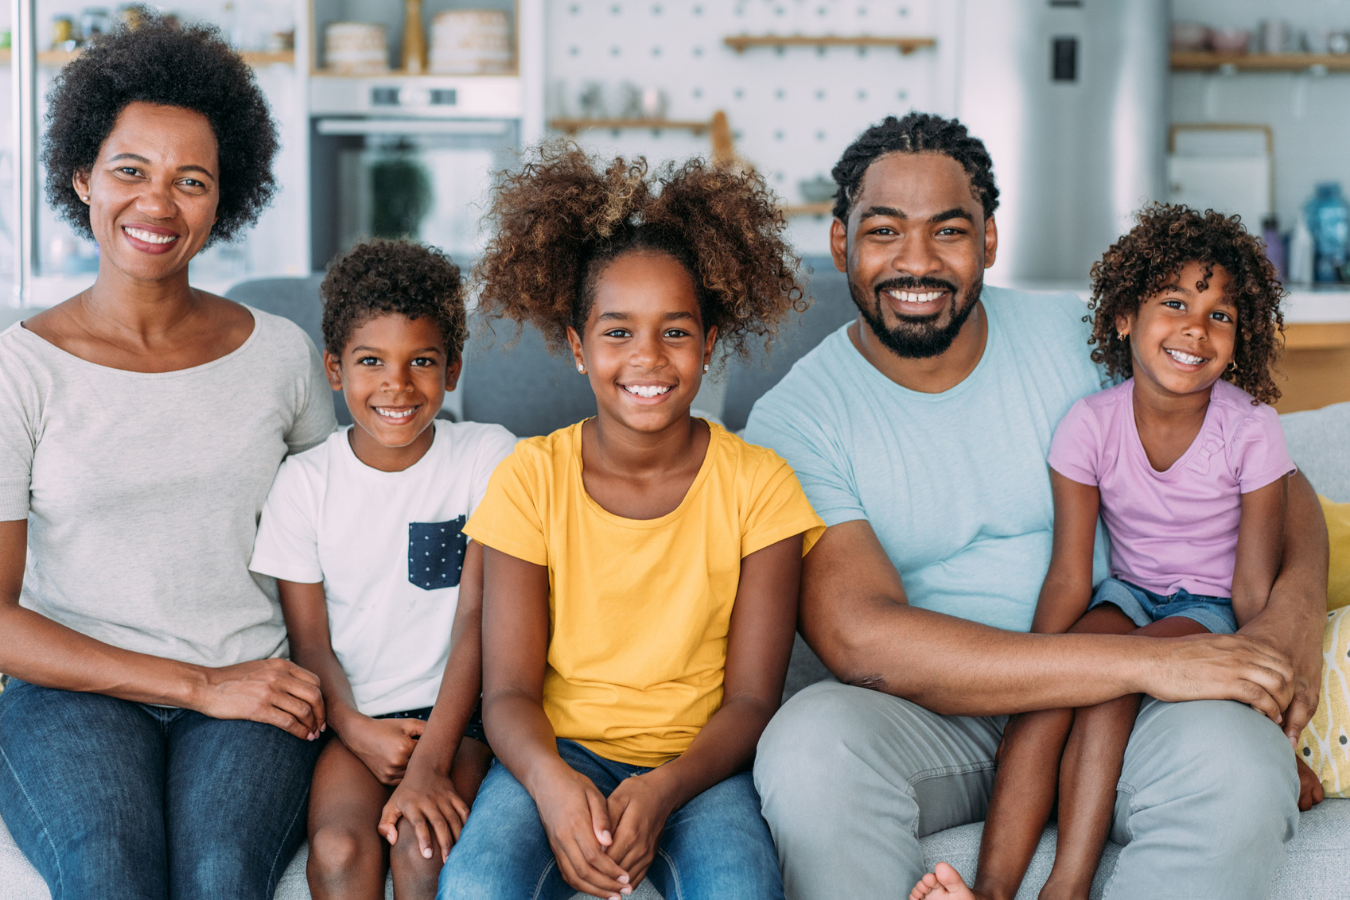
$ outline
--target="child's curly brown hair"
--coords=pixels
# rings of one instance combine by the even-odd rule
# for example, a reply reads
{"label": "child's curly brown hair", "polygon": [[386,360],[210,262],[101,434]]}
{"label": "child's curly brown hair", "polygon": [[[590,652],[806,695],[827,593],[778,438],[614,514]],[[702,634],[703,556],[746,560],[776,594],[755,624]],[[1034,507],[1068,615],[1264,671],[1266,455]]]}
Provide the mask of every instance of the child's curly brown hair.
{"label": "child's curly brown hair", "polygon": [[463,288],[459,267],[441,250],[407,241],[375,239],[360,244],[331,263],[320,289],[324,302],[322,331],[326,349],[337,358],[344,352],[354,330],[379,315],[397,313],[413,319],[429,316],[441,331],[449,364],[459,360],[468,335]]}
{"label": "child's curly brown hair", "polygon": [[546,143],[520,172],[500,175],[489,214],[496,231],[475,271],[482,286],[478,303],[490,317],[537,325],[554,354],[566,348],[566,328],[582,332],[594,298],[597,279],[606,264],[628,251],[665,252],[683,264],[695,285],[704,331],[716,326],[721,343],[744,358],[749,335],[765,337],[766,347],[789,311],[807,308],[797,276],[798,262],[782,235],[786,223],[762,176],[714,168],[700,159],[665,166],[650,176],[645,159],[598,162],[571,143]]}
{"label": "child's curly brown hair", "polygon": [[1238,216],[1225,216],[1212,210],[1200,212],[1182,205],[1152,204],[1138,213],[1136,226],[1119,239],[1091,269],[1093,326],[1091,359],[1104,365],[1109,376],[1129,377],[1133,374],[1130,342],[1117,336],[1117,318],[1135,313],[1146,299],[1162,291],[1190,261],[1201,264],[1205,279],[1196,286],[1203,291],[1215,268],[1222,267],[1229,276],[1228,293],[1237,308],[1237,336],[1232,363],[1221,377],[1250,394],[1258,402],[1273,403],[1281,396],[1271,377],[1271,368],[1282,346],[1283,318],[1279,305],[1284,293],[1275,268],[1266,256],[1263,243],[1246,231]]}

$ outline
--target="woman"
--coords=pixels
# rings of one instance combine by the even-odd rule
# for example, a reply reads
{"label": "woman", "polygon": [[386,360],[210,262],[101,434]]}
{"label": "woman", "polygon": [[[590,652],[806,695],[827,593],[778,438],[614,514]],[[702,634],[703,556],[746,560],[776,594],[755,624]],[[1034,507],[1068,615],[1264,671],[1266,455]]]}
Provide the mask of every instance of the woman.
{"label": "woman", "polygon": [[275,128],[248,67],[209,28],[176,29],[152,17],[139,28],[102,38],[66,68],[52,88],[45,160],[50,200],[74,226],[100,244],[100,270],[92,288],[0,334],[0,670],[12,676],[0,703],[0,814],[55,898],[269,897],[304,832],[304,806],[325,717],[316,676],[286,661],[285,629],[271,583],[247,572],[258,514],[282,457],[318,444],[336,425],[316,348],[292,323],[190,288],[187,264],[211,240],[230,239],[254,221],[274,190]]}

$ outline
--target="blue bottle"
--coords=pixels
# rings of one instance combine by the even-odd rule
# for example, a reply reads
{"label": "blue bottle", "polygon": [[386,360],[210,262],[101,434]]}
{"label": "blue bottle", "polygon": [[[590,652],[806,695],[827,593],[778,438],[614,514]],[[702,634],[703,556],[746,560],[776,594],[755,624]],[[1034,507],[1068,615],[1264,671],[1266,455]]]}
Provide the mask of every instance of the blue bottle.
{"label": "blue bottle", "polygon": [[1350,240],[1350,207],[1343,196],[1339,182],[1323,182],[1316,185],[1314,195],[1306,203],[1304,209],[1313,238],[1315,251],[1314,278],[1318,283],[1339,281],[1341,269],[1347,258],[1347,244]]}

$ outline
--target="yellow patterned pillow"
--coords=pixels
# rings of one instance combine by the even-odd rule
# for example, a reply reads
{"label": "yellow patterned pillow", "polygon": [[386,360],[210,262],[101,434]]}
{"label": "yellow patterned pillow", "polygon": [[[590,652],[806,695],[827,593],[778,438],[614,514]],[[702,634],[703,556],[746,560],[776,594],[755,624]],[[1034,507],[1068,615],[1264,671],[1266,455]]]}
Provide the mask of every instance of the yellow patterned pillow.
{"label": "yellow patterned pillow", "polygon": [[1318,709],[1301,736],[1298,745],[1299,756],[1319,777],[1327,797],[1350,797],[1350,654],[1350,605],[1328,613],[1324,631],[1323,650],[1324,656],[1323,681]]}
{"label": "yellow patterned pillow", "polygon": [[1350,503],[1334,503],[1324,497],[1318,497],[1326,520],[1330,542],[1330,552],[1327,606],[1329,610],[1350,605]]}

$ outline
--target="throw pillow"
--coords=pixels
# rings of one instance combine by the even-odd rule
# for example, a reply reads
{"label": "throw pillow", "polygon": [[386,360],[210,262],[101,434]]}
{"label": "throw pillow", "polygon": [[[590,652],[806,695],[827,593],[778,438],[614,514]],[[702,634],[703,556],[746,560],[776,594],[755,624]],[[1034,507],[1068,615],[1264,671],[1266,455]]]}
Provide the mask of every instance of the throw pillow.
{"label": "throw pillow", "polygon": [[1326,521],[1330,542],[1330,552],[1327,606],[1328,610],[1336,609],[1350,605],[1350,503],[1335,503],[1319,495],[1319,499]]}
{"label": "throw pillow", "polygon": [[1318,775],[1327,797],[1350,797],[1350,605],[1327,613],[1323,642],[1324,660],[1323,681],[1318,709],[1301,736],[1297,748],[1300,758]]}

